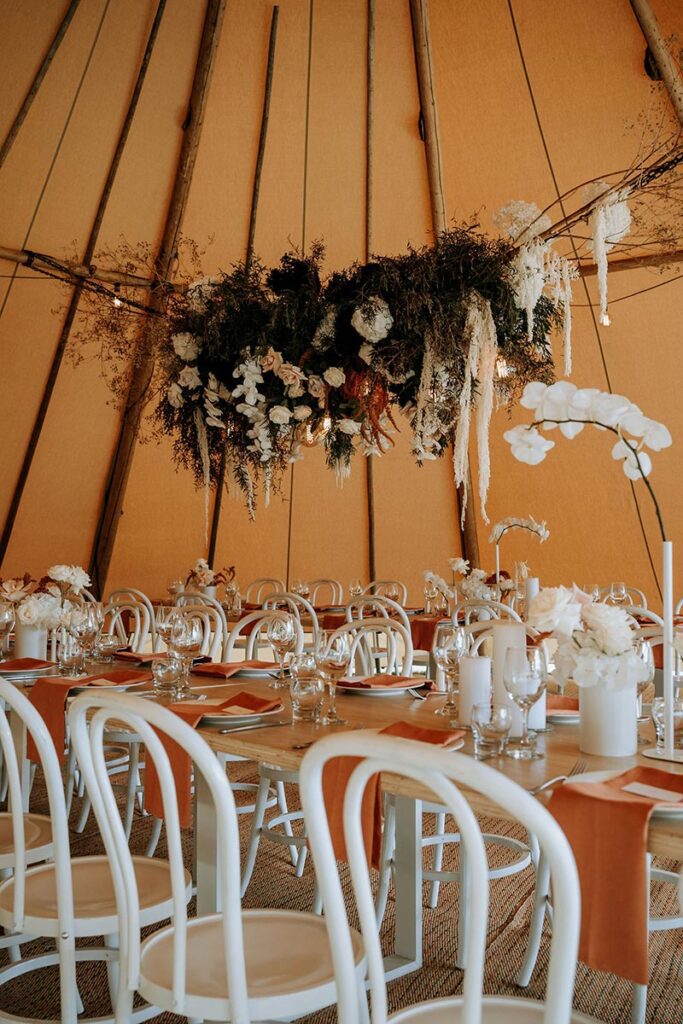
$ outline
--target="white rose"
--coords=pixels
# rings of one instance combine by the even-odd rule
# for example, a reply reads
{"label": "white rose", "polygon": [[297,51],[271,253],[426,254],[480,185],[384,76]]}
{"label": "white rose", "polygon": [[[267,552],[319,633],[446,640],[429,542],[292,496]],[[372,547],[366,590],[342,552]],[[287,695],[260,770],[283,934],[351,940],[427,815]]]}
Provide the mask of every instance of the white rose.
{"label": "white rose", "polygon": [[583,622],[597,646],[608,655],[618,655],[632,648],[634,635],[630,626],[627,614],[622,608],[598,603],[593,603],[582,606],[582,616]]}
{"label": "white rose", "polygon": [[329,367],[323,374],[324,379],[331,387],[338,388],[344,383],[346,379],[344,371],[337,367]]}
{"label": "white rose", "polygon": [[298,398],[303,396],[305,392],[303,385],[301,382],[287,388],[287,393],[290,398]]}
{"label": "white rose", "polygon": [[360,433],[361,426],[359,422],[346,418],[339,421],[338,425],[338,429],[345,434],[352,436]]}
{"label": "white rose", "polygon": [[318,376],[309,376],[307,383],[308,385],[308,390],[312,397],[319,399],[324,398],[326,393],[326,388],[322,379]]}
{"label": "white rose", "polygon": [[299,384],[304,380],[305,376],[302,370],[298,367],[290,363],[283,362],[280,367],[276,372],[278,376],[286,386],[291,386]]}
{"label": "white rose", "polygon": [[528,617],[528,624],[540,632],[557,632],[569,636],[581,626],[581,607],[575,600],[572,592],[562,587],[556,588],[543,588],[531,602]]}
{"label": "white rose", "polygon": [[172,407],[177,409],[181,408],[184,403],[185,399],[184,400],[182,389],[178,383],[174,383],[168,388],[167,395],[167,400]]}
{"label": "white rose", "polygon": [[312,414],[312,410],[310,406],[304,405],[300,405],[295,407],[293,414],[295,419],[298,421],[303,421],[309,418]]}
{"label": "white rose", "polygon": [[38,606],[35,600],[29,599],[23,602],[18,606],[17,613],[17,617],[22,624],[31,626],[36,624],[38,613]]}
{"label": "white rose", "polygon": [[174,350],[178,356],[186,362],[193,362],[197,357],[202,348],[201,341],[188,332],[172,335],[171,339]]}
{"label": "white rose", "polygon": [[371,344],[386,338],[394,322],[386,301],[376,296],[372,296],[364,303],[355,309],[351,319],[351,324],[359,334]]}
{"label": "white rose", "polygon": [[260,363],[261,369],[265,372],[271,371],[277,374],[283,362],[281,353],[274,350],[271,345],[266,354],[261,358]]}
{"label": "white rose", "polygon": [[178,377],[178,383],[183,387],[190,389],[201,387],[202,381],[196,366],[190,366],[188,365],[183,368]]}
{"label": "white rose", "polygon": [[277,405],[270,410],[269,417],[270,421],[279,425],[285,425],[289,423],[292,415],[291,411],[286,406]]}

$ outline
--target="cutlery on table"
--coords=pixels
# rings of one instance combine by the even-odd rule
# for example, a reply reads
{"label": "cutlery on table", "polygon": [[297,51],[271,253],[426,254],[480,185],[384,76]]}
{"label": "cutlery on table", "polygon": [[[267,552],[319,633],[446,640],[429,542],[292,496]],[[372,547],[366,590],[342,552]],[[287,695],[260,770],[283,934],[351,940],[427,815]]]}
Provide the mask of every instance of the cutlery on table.
{"label": "cutlery on table", "polygon": [[554,777],[528,791],[532,795],[536,795],[567,781],[571,777],[584,773],[587,768],[587,762],[582,759],[577,759],[567,775],[562,775]]}
{"label": "cutlery on table", "polygon": [[245,725],[240,725],[230,728],[222,728],[219,730],[219,734],[230,734],[239,732],[259,729],[272,728],[280,726],[288,726],[292,724],[291,719],[286,721],[270,722],[267,721]]}

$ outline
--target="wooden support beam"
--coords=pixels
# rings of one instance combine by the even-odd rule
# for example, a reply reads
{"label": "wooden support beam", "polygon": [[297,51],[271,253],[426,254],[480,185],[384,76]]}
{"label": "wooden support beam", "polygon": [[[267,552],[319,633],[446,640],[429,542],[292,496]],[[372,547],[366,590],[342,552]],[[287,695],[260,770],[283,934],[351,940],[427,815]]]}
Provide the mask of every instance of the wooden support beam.
{"label": "wooden support beam", "polygon": [[[82,292],[83,282],[77,282],[69,302],[24,457],[15,485],[0,539],[0,564],[4,559],[10,540],[37,446],[39,442]],[[155,16],[111,162],[83,256],[83,264],[87,266],[92,258],[99,235],[104,216],[137,107],[167,1],[159,0]]]}
{"label": "wooden support beam", "polygon": [[87,265],[73,261],[59,259],[55,257],[28,249],[18,250],[10,247],[0,246],[0,260],[26,266],[38,272],[46,271],[52,273],[57,272],[63,274],[65,278],[73,278],[75,284],[80,280],[116,285],[132,289],[150,289],[162,285],[167,291],[186,291],[186,285],[167,281],[159,281],[132,274],[124,273],[99,267],[92,263]]}
{"label": "wooden support beam", "polygon": [[[447,228],[444,180],[441,158],[438,115],[431,49],[428,0],[410,0],[410,6],[415,57],[429,188],[434,241],[437,246],[439,237]],[[480,566],[479,547],[473,497],[474,493],[471,470],[468,461],[468,478],[467,485],[470,498],[465,511],[464,523],[461,529],[461,542],[464,557],[470,560],[472,566]],[[458,525],[460,529],[460,511],[463,499],[462,493],[457,493]]]}
{"label": "wooden support beam", "polygon": [[633,10],[661,76],[662,81],[669,95],[672,105],[681,124],[683,124],[683,76],[671,52],[663,35],[649,0],[630,0],[631,6]]}
{"label": "wooden support beam", "polygon": [[[365,260],[368,261],[373,251],[373,162],[374,122],[374,72],[375,52],[376,0],[368,0],[367,25],[367,96],[366,119],[366,149]],[[366,458],[366,484],[368,527],[368,574],[371,581],[377,578],[376,559],[376,532],[374,478],[374,456],[370,454]]]}
{"label": "wooden support beam", "polygon": [[71,0],[57,31],[32,82],[20,108],[0,148],[0,168],[2,167],[37,94],[54,57],[58,50],[80,4],[80,0]]}
{"label": "wooden support beam", "polygon": [[[206,12],[191,90],[183,137],[163,233],[157,257],[156,275],[161,282],[169,278],[176,253],[177,241],[184,217],[204,119],[210,83],[223,22],[227,0],[207,0]],[[153,373],[155,358],[151,326],[148,320],[143,326],[139,342],[139,354],[126,402],[116,447],[110,466],[103,505],[96,529],[90,566],[90,573],[97,593],[102,594],[110,564],[141,419]],[[167,300],[167,290],[156,285],[151,291],[150,306],[159,311],[164,311]]]}
{"label": "wooden support beam", "polygon": [[[610,274],[617,272],[644,268],[680,264],[683,260],[683,248],[660,253],[650,253],[642,255],[608,261],[608,270]],[[598,267],[593,263],[578,264],[579,277],[596,276]]]}
{"label": "wooden support beam", "polygon": [[[249,271],[253,259],[255,235],[260,188],[267,136],[274,70],[279,11],[279,6],[274,5],[272,15],[269,42],[266,77],[259,141],[252,193],[249,227],[245,261],[245,266]],[[226,461],[226,449],[222,454],[214,503],[207,561],[212,567],[215,557],[225,483]]]}

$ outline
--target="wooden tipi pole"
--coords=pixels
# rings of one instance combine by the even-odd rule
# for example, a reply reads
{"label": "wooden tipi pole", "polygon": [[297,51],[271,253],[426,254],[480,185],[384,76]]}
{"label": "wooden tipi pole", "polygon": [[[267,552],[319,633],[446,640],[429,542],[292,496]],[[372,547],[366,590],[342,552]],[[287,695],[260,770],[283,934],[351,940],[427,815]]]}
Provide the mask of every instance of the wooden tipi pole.
{"label": "wooden tipi pole", "polygon": [[673,56],[670,51],[654,13],[650,0],[630,0],[631,5],[653,57],[680,123],[683,124],[683,76]]}
{"label": "wooden tipi pole", "polygon": [[[5,556],[37,446],[40,438],[84,285],[79,281],[74,289],[69,303],[24,457],[15,486],[0,540],[0,564]],[[88,266],[94,253],[104,216],[138,103],[152,53],[156,40],[167,0],[159,0],[155,16],[127,110],[97,209],[83,257],[83,265]]]}
{"label": "wooden tipi pole", "polygon": [[[438,115],[432,61],[428,4],[428,0],[410,0],[414,47],[425,148],[433,230],[436,246],[440,236],[447,228],[444,181],[440,148]],[[461,538],[463,554],[474,568],[480,564],[472,479],[468,459],[468,478],[467,485],[469,498],[461,531]],[[461,521],[462,493],[456,490],[456,504],[459,526]]]}
{"label": "wooden tipi pole", "polygon": [[[169,205],[156,263],[156,274],[161,282],[169,278],[176,255],[176,246],[185,211],[202,129],[210,83],[223,22],[227,0],[207,0],[206,12],[184,128],[184,132]],[[126,402],[117,443],[110,467],[103,505],[96,529],[90,568],[94,589],[101,595],[110,564],[139,427],[154,367],[154,352],[151,326],[149,322],[143,326],[139,341],[139,354]],[[162,312],[167,302],[167,292],[163,285],[152,289],[150,300],[151,307]]]}
{"label": "wooden tipi pole", "polygon": [[[373,153],[374,131],[374,79],[376,0],[368,0],[367,57],[366,174],[366,212],[365,257],[366,263],[372,254],[373,240]],[[368,569],[370,582],[377,577],[376,560],[375,502],[374,497],[374,456],[370,454],[366,458],[366,482],[368,525]]]}
{"label": "wooden tipi pole", "polygon": [[[265,151],[271,101],[279,11],[279,6],[275,5],[272,14],[266,77],[259,142],[254,176],[245,264],[247,271],[250,269],[254,253],[254,245],[260,187]],[[226,472],[226,452],[224,448],[220,466],[214,503],[207,562],[213,567],[216,550]]]}
{"label": "wooden tipi pole", "polygon": [[0,169],[4,163],[38,92],[51,63],[61,44],[69,26],[80,4],[80,0],[71,0],[58,29],[46,54],[35,76],[20,108],[0,148]]}

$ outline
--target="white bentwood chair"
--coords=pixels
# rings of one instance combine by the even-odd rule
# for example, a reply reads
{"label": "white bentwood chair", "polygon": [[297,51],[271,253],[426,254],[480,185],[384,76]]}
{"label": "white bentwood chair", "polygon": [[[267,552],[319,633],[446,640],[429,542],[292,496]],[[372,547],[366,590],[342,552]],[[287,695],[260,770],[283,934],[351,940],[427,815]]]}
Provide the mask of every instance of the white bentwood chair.
{"label": "white bentwood chair", "polygon": [[460,625],[470,625],[473,621],[486,621],[502,619],[507,619],[517,622],[522,622],[521,616],[511,606],[501,602],[482,599],[472,599],[459,602],[455,607],[452,616],[453,623]]}
{"label": "white bentwood chair", "polygon": [[143,605],[147,610],[149,617],[149,628],[152,644],[152,650],[157,651],[156,619],[154,607],[148,596],[141,590],[134,588],[120,588],[110,593],[105,603],[108,605],[114,605],[118,603],[126,604],[131,602],[135,604]]}
{"label": "white bentwood chair", "polygon": [[244,598],[244,603],[262,604],[266,596],[271,592],[281,592],[285,590],[285,584],[281,579],[268,577],[264,577],[255,579],[248,584],[245,591]]}
{"label": "white bentwood chair", "polygon": [[344,590],[341,582],[333,578],[320,578],[309,581],[308,585],[310,592],[310,602],[315,606],[318,601],[320,592],[329,591],[329,599],[328,603],[332,605],[342,605],[344,600]]}
{"label": "white bentwood chair", "polygon": [[307,627],[303,628],[302,615],[310,618],[311,643],[314,647],[319,629],[319,622],[317,614],[311,600],[293,592],[284,591],[271,594],[264,600],[263,610],[282,610],[291,612],[302,626],[305,635]]}
{"label": "white bentwood chair", "polygon": [[[86,692],[73,702],[68,717],[112,868],[119,916],[124,925],[121,937],[122,988],[131,1005],[135,991],[165,1011],[191,1018],[247,1024],[251,1021],[290,1020],[335,1004],[337,993],[330,946],[324,921],[317,915],[294,911],[261,909],[242,911],[240,901],[240,839],[235,803],[229,784],[211,749],[193,729],[166,708],[127,694],[113,697],[101,692]],[[158,774],[166,820],[173,902],[167,916],[173,921],[141,941],[140,889],[136,881],[133,861],[122,828],[103,758],[103,733],[110,718],[121,719],[143,738]],[[224,910],[188,919],[183,883],[184,871],[174,776],[160,734],[178,744],[194,762],[195,776],[201,776],[214,805],[218,832],[217,875]],[[360,1003],[366,966],[359,934],[351,938],[355,1000]]]}
{"label": "white bentwood chair", "polygon": [[393,579],[380,579],[371,581],[363,590],[363,594],[367,596],[387,596],[395,591],[398,595],[398,601],[402,606],[406,605],[408,598],[408,591],[407,587],[402,581]]}
{"label": "white bentwood chair", "polygon": [[145,604],[133,599],[122,599],[106,605],[104,609],[104,625],[103,632],[116,635],[122,644],[129,645],[132,651],[142,651],[151,635],[151,621],[150,614]]}
{"label": "white bentwood chair", "polygon": [[[343,826],[355,898],[368,964],[373,1024],[456,1024],[595,1024],[590,1017],[571,1011],[579,936],[580,899],[578,875],[568,841],[548,811],[518,785],[490,767],[462,754],[435,749],[429,744],[379,735],[356,732],[326,736],[306,753],[301,767],[301,797],[337,974],[339,1024],[357,1024],[362,1019],[354,986],[353,942],[333,850],[322,789],[323,769],[333,757],[350,756],[362,759],[351,775],[344,800]],[[466,970],[462,995],[430,1000],[405,1008],[388,1017],[385,973],[360,821],[361,802],[368,780],[379,771],[404,776],[431,790],[458,822],[466,861],[471,911],[466,940]],[[536,834],[549,865],[556,899],[546,1002],[482,994],[488,911],[487,861],[484,843],[475,817],[459,786],[481,793]]]}
{"label": "white bentwood chair", "polygon": [[[16,855],[13,874],[0,884],[0,926],[12,931],[24,931],[35,937],[54,939],[57,953],[45,953],[23,959],[0,971],[0,986],[17,977],[47,967],[59,965],[62,1024],[76,1024],[80,1002],[76,981],[76,962],[101,960],[107,962],[112,1003],[117,1003],[119,979],[117,946],[123,927],[115,894],[116,872],[107,855],[73,858],[70,852],[68,827],[60,765],[51,736],[42,718],[24,695],[10,683],[0,680],[0,696],[15,715],[21,718],[36,745],[47,788],[54,857],[52,862],[33,865],[29,857]],[[130,855],[130,882],[142,895],[139,919],[144,927],[166,920],[173,913],[172,887],[178,901],[187,902],[191,894],[191,877],[186,871],[172,879],[167,862]],[[18,772],[14,747],[7,745],[8,727],[4,712],[0,710],[0,737],[6,759],[15,758],[14,771]],[[16,845],[24,826],[20,798],[12,806],[14,840]],[[76,939],[103,936],[105,945],[101,948],[76,948]],[[131,1018],[137,1021],[145,1020],[158,1012],[152,1007],[137,1009]],[[102,763],[105,776],[109,769],[103,745]],[[0,1010],[0,1018],[16,1022],[17,1018]],[[116,816],[120,812],[113,799]],[[117,824],[122,833],[120,816]],[[97,1021],[113,1020],[111,1016]]]}

